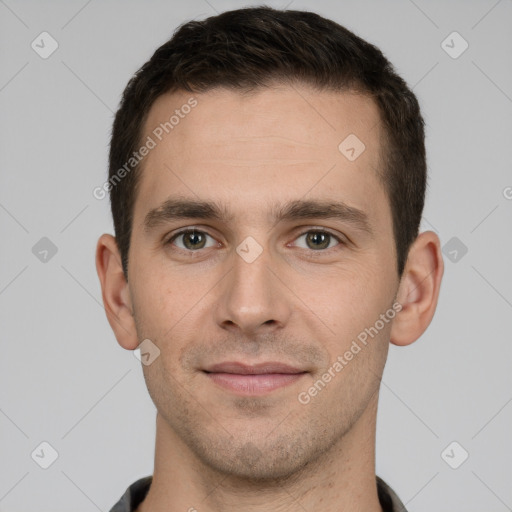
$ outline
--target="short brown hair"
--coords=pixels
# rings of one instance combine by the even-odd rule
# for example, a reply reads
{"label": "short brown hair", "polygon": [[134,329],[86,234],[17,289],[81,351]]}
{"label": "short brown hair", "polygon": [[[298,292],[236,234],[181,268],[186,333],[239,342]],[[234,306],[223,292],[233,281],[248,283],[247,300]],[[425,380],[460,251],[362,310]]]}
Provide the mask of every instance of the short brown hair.
{"label": "short brown hair", "polygon": [[[427,175],[424,139],[424,123],[416,97],[379,49],[360,38],[339,24],[311,12],[291,10],[279,10],[265,6],[228,11],[201,21],[191,21],[178,27],[172,38],[156,50],[151,59],[140,68],[127,84],[113,124],[109,161],[109,182],[139,147],[145,122],[155,100],[164,93],[180,90],[201,93],[220,86],[240,91],[250,91],[277,83],[298,82],[308,84],[320,90],[355,91],[368,95],[376,101],[385,130],[386,143],[380,176],[390,202],[397,256],[397,273],[402,275],[410,246],[418,235],[424,203]],[[128,263],[133,213],[140,171],[140,163],[109,189],[116,238],[126,279],[128,275]]]}

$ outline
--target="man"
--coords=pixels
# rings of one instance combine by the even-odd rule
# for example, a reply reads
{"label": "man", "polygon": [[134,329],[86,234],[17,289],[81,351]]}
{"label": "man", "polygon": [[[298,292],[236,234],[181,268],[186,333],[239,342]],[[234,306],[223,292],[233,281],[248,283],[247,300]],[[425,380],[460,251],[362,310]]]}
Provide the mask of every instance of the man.
{"label": "man", "polygon": [[116,238],[104,233],[98,243],[96,261],[107,317],[120,345],[129,350],[140,348],[145,380],[157,410],[154,475],[135,481],[112,511],[162,512],[167,511],[405,511],[405,507],[389,486],[375,474],[375,434],[379,387],[390,342],[402,346],[414,342],[431,322],[437,303],[443,269],[439,238],[432,232],[418,233],[424,202],[426,174],[423,122],[416,98],[379,50],[337,24],[312,13],[262,7],[232,11],[181,26],[128,83],[113,128],[108,181]]}

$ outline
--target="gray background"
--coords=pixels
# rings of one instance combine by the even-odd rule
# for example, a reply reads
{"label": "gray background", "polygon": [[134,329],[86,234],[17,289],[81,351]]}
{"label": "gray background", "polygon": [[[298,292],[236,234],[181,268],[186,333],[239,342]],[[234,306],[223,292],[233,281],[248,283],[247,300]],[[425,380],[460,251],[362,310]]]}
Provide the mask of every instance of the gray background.
{"label": "gray background", "polygon": [[[112,232],[108,201],[95,199],[91,191],[105,182],[109,136],[113,115],[128,79],[172,33],[179,23],[250,3],[219,0],[126,2],[101,0],[47,2],[0,0],[0,217],[1,241],[0,280],[1,349],[0,368],[0,511],[108,511],[130,483],[153,472],[155,410],[146,389],[139,360],[118,345],[105,318],[94,262],[95,243],[102,232]],[[381,48],[418,95],[426,119],[430,178],[423,228],[437,231],[445,248],[446,267],[438,310],[430,327],[420,340],[406,349],[392,346],[382,385],[377,441],[377,471],[398,493],[410,511],[512,511],[512,379],[511,375],[512,259],[512,69],[512,1],[293,1],[288,8],[314,10],[335,20]],[[49,32],[60,47],[45,60],[30,47],[43,30]],[[44,459],[39,444],[46,440],[60,455],[47,470],[34,461]],[[470,46],[457,59],[450,55],[464,47],[458,36],[445,39],[456,30]],[[457,470],[447,465],[460,463],[464,449],[470,456]],[[54,256],[47,246],[46,236],[58,248]],[[284,8],[288,2],[275,0],[267,4]]]}

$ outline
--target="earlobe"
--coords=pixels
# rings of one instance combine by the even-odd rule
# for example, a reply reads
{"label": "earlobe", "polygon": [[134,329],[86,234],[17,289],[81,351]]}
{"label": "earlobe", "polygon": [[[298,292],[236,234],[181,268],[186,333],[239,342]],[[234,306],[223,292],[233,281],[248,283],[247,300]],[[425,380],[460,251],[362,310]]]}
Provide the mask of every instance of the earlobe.
{"label": "earlobe", "polygon": [[129,287],[123,272],[120,255],[115,238],[108,234],[103,234],[98,241],[96,252],[96,268],[101,285],[103,302],[107,318],[119,344],[127,350],[133,350],[137,348],[138,342],[133,315],[133,310]]}
{"label": "earlobe", "polygon": [[436,309],[444,267],[439,238],[433,231],[426,231],[419,235],[410,248],[404,272],[401,279],[396,299],[400,304],[402,309],[395,317],[391,331],[390,342],[396,345],[403,346],[411,344],[421,336],[431,322]]}

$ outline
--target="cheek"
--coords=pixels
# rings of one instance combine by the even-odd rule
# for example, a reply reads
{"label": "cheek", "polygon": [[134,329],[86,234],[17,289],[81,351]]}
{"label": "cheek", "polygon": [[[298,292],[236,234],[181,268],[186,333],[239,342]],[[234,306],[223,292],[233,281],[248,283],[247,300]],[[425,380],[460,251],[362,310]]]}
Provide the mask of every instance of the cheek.
{"label": "cheek", "polygon": [[348,324],[360,324],[372,319],[385,310],[392,295],[392,290],[389,283],[385,279],[385,273],[370,262],[365,257],[363,262],[354,264],[352,263],[335,268],[326,273],[319,273],[295,279],[294,291],[304,302],[308,306],[331,323],[333,327],[342,327]]}
{"label": "cheek", "polygon": [[184,294],[182,282],[172,280],[171,276],[161,275],[155,268],[148,263],[148,265],[134,265],[132,275],[134,276],[131,285],[132,300],[139,334],[151,339],[160,339],[185,313],[183,301]]}
{"label": "cheek", "polygon": [[387,322],[381,320],[381,314],[386,314],[392,306],[395,283],[388,277],[389,273],[368,265],[360,265],[337,271],[320,279],[304,279],[296,282],[295,294],[303,299],[300,315],[304,318],[310,318],[312,323],[308,328],[317,333],[317,341],[322,343],[329,354],[331,363],[348,351],[358,354],[347,354],[350,359],[359,363],[349,365],[354,367],[343,373],[347,374],[369,365],[378,369],[383,364],[388,348],[392,316],[386,318]]}
{"label": "cheek", "polygon": [[165,271],[148,261],[146,265],[134,266],[134,280],[132,293],[138,334],[141,339],[149,338],[159,346],[166,365],[175,368],[182,352],[198,335],[200,327],[211,313],[212,301],[211,296],[212,284],[210,280],[201,278],[186,278],[179,270]]}
{"label": "cheek", "polygon": [[134,285],[134,291],[140,305],[146,310],[151,310],[151,313],[156,316],[172,314],[180,308],[197,287],[198,283],[194,281],[194,287],[191,286],[189,280],[183,278],[183,272],[178,268],[170,268],[168,262],[167,265],[164,252],[152,256],[148,249],[147,255],[143,255],[134,263],[133,274],[135,280]]}

